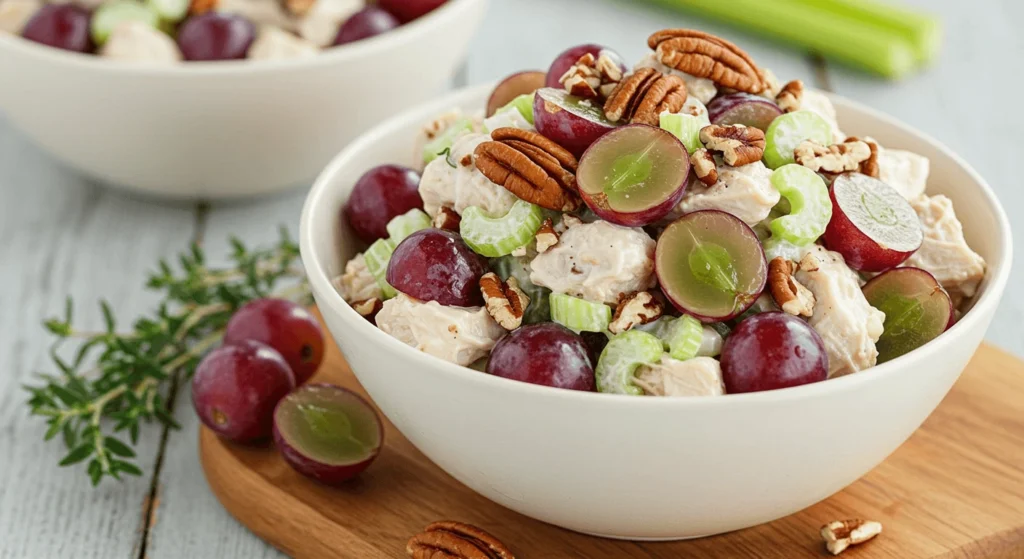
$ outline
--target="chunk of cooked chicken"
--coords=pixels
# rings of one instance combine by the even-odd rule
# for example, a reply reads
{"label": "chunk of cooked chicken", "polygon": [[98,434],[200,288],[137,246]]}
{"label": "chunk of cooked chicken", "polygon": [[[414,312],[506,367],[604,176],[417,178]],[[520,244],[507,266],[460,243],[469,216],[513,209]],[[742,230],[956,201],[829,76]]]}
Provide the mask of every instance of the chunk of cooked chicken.
{"label": "chunk of cooked chicken", "polygon": [[490,140],[489,134],[466,134],[453,143],[449,157],[437,157],[427,165],[423,172],[419,187],[419,193],[424,202],[424,209],[431,216],[435,216],[442,206],[450,207],[460,215],[467,206],[478,206],[486,213],[500,215],[506,214],[518,198],[502,186],[492,182],[476,168],[473,158],[473,152],[480,143]]}
{"label": "chunk of cooked chicken", "polygon": [[466,366],[487,355],[498,340],[506,333],[505,329],[498,325],[484,307],[465,307],[443,306],[435,301],[420,301],[400,293],[395,297],[384,302],[382,308],[376,316],[376,324],[384,332],[412,347],[450,362]]}
{"label": "chunk of cooked chicken", "polygon": [[910,202],[921,221],[924,237],[922,245],[903,265],[924,269],[933,275],[942,286],[954,296],[972,297],[985,274],[986,263],[983,258],[971,249],[964,238],[962,225],[957,218],[951,200],[943,195],[920,197]]}
{"label": "chunk of cooked chicken", "polygon": [[711,357],[696,357],[692,359],[681,361],[664,356],[659,363],[641,365],[636,371],[634,383],[648,395],[659,396],[716,396],[726,393],[719,361]]}
{"label": "chunk of cooked chicken", "polygon": [[709,187],[697,180],[691,181],[686,193],[676,208],[676,213],[684,214],[700,210],[719,210],[732,214],[752,227],[766,218],[773,207],[780,201],[781,195],[771,183],[772,170],[768,169],[762,162],[758,161],[753,163],[737,167],[721,164],[717,166],[718,180],[715,184]]}

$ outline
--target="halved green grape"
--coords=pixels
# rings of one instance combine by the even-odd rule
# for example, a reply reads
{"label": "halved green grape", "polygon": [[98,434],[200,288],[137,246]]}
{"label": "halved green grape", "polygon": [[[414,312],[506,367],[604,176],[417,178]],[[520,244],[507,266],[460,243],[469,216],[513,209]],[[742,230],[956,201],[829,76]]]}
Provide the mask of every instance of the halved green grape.
{"label": "halved green grape", "polygon": [[549,298],[551,319],[556,322],[578,333],[583,331],[594,332],[603,332],[607,330],[612,317],[611,307],[602,303],[592,302],[565,294],[551,293]]}
{"label": "halved green grape", "polygon": [[789,214],[777,218],[771,221],[769,226],[773,237],[788,241],[799,246],[812,243],[823,235],[832,215],[832,206],[827,187],[821,177],[806,167],[795,164],[787,164],[773,171],[770,182],[789,203]]}
{"label": "halved green grape", "polygon": [[671,357],[678,360],[686,360],[696,357],[701,347],[703,340],[703,325],[698,319],[688,315],[684,315],[680,317],[667,320],[658,335],[664,342],[667,347]]}
{"label": "halved green grape", "polygon": [[385,300],[391,298],[397,295],[397,291],[385,280],[389,261],[397,245],[389,239],[379,239],[368,247],[364,254],[364,258],[368,269],[382,289]]}
{"label": "halved green grape", "polygon": [[158,14],[147,6],[134,0],[117,0],[101,5],[93,14],[90,25],[90,32],[94,42],[98,45],[102,45],[106,42],[114,28],[120,23],[130,21],[138,21],[151,26],[155,29],[160,29],[160,18]]}
{"label": "halved green grape", "polygon": [[681,112],[674,114],[665,112],[660,115],[660,127],[676,136],[684,145],[688,153],[692,155],[695,151],[704,147],[699,138],[700,129],[711,124],[706,107],[693,96],[689,96]]}
{"label": "halved green grape", "polygon": [[642,396],[643,391],[634,384],[636,370],[640,365],[658,362],[664,354],[663,343],[659,338],[651,334],[636,330],[629,330],[612,338],[602,352],[595,370],[595,378],[599,392]]}
{"label": "halved green grape", "polygon": [[178,22],[184,19],[187,14],[190,4],[190,0],[147,0],[147,5],[165,21],[170,22]]}
{"label": "halved green grape", "polygon": [[953,322],[955,314],[950,297],[930,273],[919,268],[902,267],[892,269],[876,276],[862,287],[864,295],[870,305],[885,313],[884,328],[882,335],[877,341],[878,363],[883,363],[905,354],[927,343],[942,334]]}
{"label": "halved green grape", "polygon": [[519,283],[519,287],[530,299],[530,303],[524,311],[523,324],[530,324],[551,321],[549,302],[550,289],[533,284],[530,278],[530,271],[529,264],[532,259],[528,256],[517,256],[507,255],[489,261],[490,268],[504,281],[511,277],[515,277]]}
{"label": "halved green grape", "polygon": [[459,118],[454,121],[442,132],[433,139],[424,145],[422,156],[424,164],[429,163],[445,151],[449,151],[455,139],[464,134],[474,131],[474,123],[472,119],[464,116]]}
{"label": "halved green grape", "polygon": [[463,211],[460,226],[460,233],[464,242],[477,253],[489,257],[497,257],[511,254],[514,250],[527,244],[534,236],[542,224],[543,213],[540,207],[518,199],[513,206],[503,217],[488,217],[480,207],[470,206]]}
{"label": "halved green grape", "polygon": [[387,231],[393,244],[396,246],[403,240],[414,232],[431,227],[432,222],[429,216],[424,212],[417,208],[413,208],[404,214],[396,216],[390,220],[386,226]]}
{"label": "halved green grape", "polygon": [[794,162],[794,150],[802,141],[811,140],[825,146],[833,144],[833,135],[831,126],[825,119],[813,112],[800,110],[782,115],[774,119],[765,134],[766,140],[766,145],[764,153],[764,162],[770,168],[775,169]]}

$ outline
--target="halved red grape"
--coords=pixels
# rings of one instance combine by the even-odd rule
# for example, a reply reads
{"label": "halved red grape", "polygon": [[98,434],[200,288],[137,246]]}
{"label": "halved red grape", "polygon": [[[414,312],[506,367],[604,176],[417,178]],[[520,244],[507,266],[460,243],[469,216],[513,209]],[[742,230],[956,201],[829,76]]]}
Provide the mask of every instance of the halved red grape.
{"label": "halved red grape", "polygon": [[875,277],[863,286],[863,292],[870,305],[885,313],[884,330],[876,345],[879,363],[893,359],[909,352],[931,341],[951,326],[954,315],[954,309],[950,297],[929,272],[915,267],[902,267],[889,270]]}
{"label": "halved red grape", "polygon": [[425,301],[435,301],[442,305],[467,307],[483,305],[483,301],[479,286],[480,277],[488,271],[486,259],[472,251],[455,232],[431,228],[418,231],[410,235],[397,246],[390,259],[385,280],[397,290],[411,297]]}
{"label": "halved red grape", "polygon": [[822,340],[818,333],[804,321],[786,313],[776,311],[756,314],[742,321],[725,340],[720,359],[726,391],[731,394],[779,389],[826,380],[828,372],[828,357]]}
{"label": "halved red grape", "polygon": [[605,118],[603,109],[599,104],[570,95],[564,89],[543,88],[536,91],[534,102],[534,125],[540,133],[568,150],[578,157],[596,140],[617,126]]}
{"label": "halved red grape", "polygon": [[510,333],[497,342],[491,353],[487,368],[489,374],[524,382],[573,390],[592,391],[596,388],[589,347],[581,337],[563,326],[551,322],[524,326]]}
{"label": "halved red grape", "polygon": [[239,342],[222,346],[208,353],[199,364],[192,379],[192,398],[197,415],[206,426],[221,436],[239,442],[253,441],[271,436],[274,408],[296,385],[294,375],[284,358],[276,351],[270,347],[252,340],[244,340]]}
{"label": "halved red grape", "polygon": [[434,10],[446,2],[448,0],[378,0],[378,5],[398,18],[402,23],[406,23],[422,16]]}
{"label": "halved red grape", "polygon": [[672,134],[660,128],[644,125],[631,125],[618,128],[603,136],[587,149],[580,161],[577,172],[577,181],[581,197],[598,216],[608,221],[627,226],[643,226],[659,220],[675,207],[684,194],[690,169],[687,151],[681,141]]}
{"label": "halved red grape", "polygon": [[360,177],[344,207],[343,212],[348,223],[359,238],[367,243],[389,236],[386,227],[390,220],[415,208],[422,209],[424,206],[418,190],[420,175],[412,169],[397,165],[382,165],[369,170]]}
{"label": "halved red grape", "polygon": [[191,61],[202,61],[244,59],[256,36],[256,28],[252,22],[238,14],[211,11],[188,18],[178,30],[177,42],[184,58]]}
{"label": "halved red grape", "polygon": [[266,298],[253,300],[237,310],[227,324],[224,335],[224,342],[229,344],[246,340],[252,340],[266,344],[276,350],[288,363],[295,376],[296,383],[301,384],[307,381],[318,369],[324,355],[324,338],[320,325],[312,313],[305,308],[289,300]]}
{"label": "halved red grape", "polygon": [[668,225],[658,239],[655,258],[655,267],[661,289],[667,298],[681,311],[692,315],[706,322],[726,320],[743,312],[753,304],[764,288],[767,275],[767,264],[758,238],[751,228],[731,214],[716,210],[704,210],[687,214]]}
{"label": "halved red grape", "polygon": [[863,271],[881,271],[897,266],[908,258],[920,247],[923,241],[923,234],[918,217],[909,202],[893,188],[881,181],[860,173],[846,173],[834,179],[830,192],[833,209],[832,216],[824,234],[825,243],[828,248],[840,253],[851,268]]}
{"label": "halved red grape", "polygon": [[583,44],[566,49],[558,55],[549,67],[545,80],[545,87],[561,88],[560,78],[585,54],[590,54],[597,58],[603,54],[618,64],[621,70],[625,73],[626,67],[621,56],[614,50],[595,44]]}
{"label": "halved red grape", "polygon": [[486,116],[492,116],[499,109],[521,95],[532,93],[544,86],[544,73],[539,71],[525,71],[515,73],[501,80],[492,92],[487,103]]}
{"label": "halved red grape", "polygon": [[90,34],[90,15],[88,11],[74,4],[45,4],[27,21],[21,35],[26,39],[39,43],[69,51],[85,53],[93,51],[94,46]]}
{"label": "halved red grape", "polygon": [[719,96],[707,105],[709,117],[712,123],[722,125],[742,124],[746,126],[755,127],[765,131],[776,117],[784,113],[776,104],[767,98],[742,92]]}
{"label": "halved red grape", "polygon": [[370,5],[350,16],[340,27],[333,44],[340,45],[379,35],[400,26],[399,20],[389,12],[376,6]]}
{"label": "halved red grape", "polygon": [[328,384],[314,384],[298,388],[279,402],[273,414],[273,433],[276,446],[286,461],[299,473],[328,485],[335,485],[355,477],[369,466],[378,455],[383,444],[384,432],[382,422],[371,405],[351,390]]}

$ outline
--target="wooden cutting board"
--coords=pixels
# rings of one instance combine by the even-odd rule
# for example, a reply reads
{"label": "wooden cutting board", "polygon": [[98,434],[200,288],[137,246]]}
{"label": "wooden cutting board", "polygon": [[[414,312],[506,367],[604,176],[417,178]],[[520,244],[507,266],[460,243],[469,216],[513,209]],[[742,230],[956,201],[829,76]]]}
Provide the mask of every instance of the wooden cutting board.
{"label": "wooden cutting board", "polygon": [[[859,517],[881,521],[885,531],[872,541],[844,552],[842,558],[1024,558],[1024,362],[989,346],[981,347],[954,388],[920,430],[880,466],[840,493],[797,514],[753,528],[703,539],[663,543],[633,543],[586,536],[532,520],[485,499],[451,478],[415,449],[391,424],[386,422],[386,446],[375,463],[357,479],[342,488],[327,488],[296,474],[271,447],[241,446],[224,441],[203,427],[200,437],[200,457],[210,487],[227,510],[260,537],[286,553],[299,559],[404,557],[405,541],[433,520],[452,519],[480,526],[502,540],[522,559],[545,558],[679,558],[746,557],[787,559],[828,556],[818,534],[819,527],[830,520]],[[335,383],[365,394],[333,342],[315,381]]]}

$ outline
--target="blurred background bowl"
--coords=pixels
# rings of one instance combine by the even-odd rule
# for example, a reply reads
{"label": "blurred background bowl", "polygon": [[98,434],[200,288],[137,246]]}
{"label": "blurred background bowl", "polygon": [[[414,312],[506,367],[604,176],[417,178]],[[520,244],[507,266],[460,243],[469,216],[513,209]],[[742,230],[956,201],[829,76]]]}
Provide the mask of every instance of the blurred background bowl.
{"label": "blurred background bowl", "polygon": [[92,178],[122,188],[170,198],[222,199],[255,196],[307,184],[346,143],[373,124],[434,96],[448,84],[486,10],[487,0],[450,0],[430,14],[382,35],[328,50],[314,58],[285,61],[190,62],[168,67],[153,67],[70,53],[0,33],[0,107],[12,124],[58,160]]}

